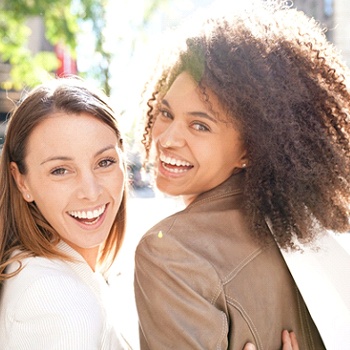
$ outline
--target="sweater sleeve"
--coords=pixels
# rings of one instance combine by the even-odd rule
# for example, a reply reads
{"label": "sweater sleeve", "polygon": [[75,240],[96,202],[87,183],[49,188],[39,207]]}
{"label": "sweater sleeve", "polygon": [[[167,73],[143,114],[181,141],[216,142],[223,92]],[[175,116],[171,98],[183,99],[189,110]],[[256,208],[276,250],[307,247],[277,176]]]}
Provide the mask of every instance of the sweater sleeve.
{"label": "sweater sleeve", "polygon": [[18,295],[11,309],[7,308],[7,312],[5,325],[7,337],[5,341],[7,349],[64,349],[87,350],[100,348],[102,330],[103,326],[103,317],[101,309],[93,295],[88,288],[71,276],[63,275],[49,275],[37,279]]}
{"label": "sweater sleeve", "polygon": [[227,349],[228,343],[227,337],[228,327],[228,321],[224,310],[219,308],[217,303],[218,297],[223,298],[221,282],[214,269],[206,260],[181,245],[176,239],[165,234],[162,238],[158,238],[156,234],[151,234],[142,239],[137,247],[135,259],[135,293],[140,325],[140,342],[141,350],[180,349],[184,350],[189,349],[193,350],[200,349]]}

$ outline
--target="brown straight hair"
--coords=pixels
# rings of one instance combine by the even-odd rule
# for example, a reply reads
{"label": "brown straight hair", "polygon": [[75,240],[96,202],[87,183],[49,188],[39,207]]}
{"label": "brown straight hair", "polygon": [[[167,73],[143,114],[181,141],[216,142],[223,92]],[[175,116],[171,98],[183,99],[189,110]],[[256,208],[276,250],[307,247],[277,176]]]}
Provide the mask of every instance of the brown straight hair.
{"label": "brown straight hair", "polygon": [[[29,256],[42,256],[50,258],[58,258],[65,259],[69,258],[57,250],[56,245],[60,239],[58,234],[42,215],[34,202],[26,203],[16,185],[10,170],[10,163],[15,162],[22,174],[26,174],[27,168],[25,161],[28,139],[33,130],[44,120],[54,113],[61,112],[68,114],[88,113],[104,123],[114,130],[119,141],[119,147],[123,151],[123,143],[114,112],[109,105],[107,96],[103,93],[87,86],[85,82],[77,78],[63,78],[53,80],[36,88],[29,93],[13,112],[8,121],[7,131],[0,161],[0,282],[11,277],[20,271],[20,268],[11,274],[6,274],[5,269],[12,261]],[[125,182],[122,200],[110,233],[105,243],[99,261],[104,273],[108,270],[120,249],[125,233],[126,209],[126,184]],[[20,250],[21,254],[11,259],[12,253],[16,250]]]}

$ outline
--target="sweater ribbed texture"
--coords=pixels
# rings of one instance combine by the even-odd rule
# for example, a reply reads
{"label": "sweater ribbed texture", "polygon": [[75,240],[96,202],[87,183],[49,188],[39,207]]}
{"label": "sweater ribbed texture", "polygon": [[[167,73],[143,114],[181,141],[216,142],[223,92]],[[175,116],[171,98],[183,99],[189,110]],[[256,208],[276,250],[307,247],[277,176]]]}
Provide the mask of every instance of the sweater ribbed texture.
{"label": "sweater ribbed texture", "polygon": [[[115,323],[109,288],[101,275],[92,271],[90,267],[80,255],[64,242],[59,242],[59,249],[73,257],[76,261],[68,262],[40,257],[32,257],[23,260],[24,267],[22,271],[14,277],[8,280],[4,284],[0,301],[0,350],[24,350],[57,349],[78,350],[111,349],[116,350],[124,348],[120,337],[114,327]],[[9,271],[16,269],[16,263],[9,266]]]}

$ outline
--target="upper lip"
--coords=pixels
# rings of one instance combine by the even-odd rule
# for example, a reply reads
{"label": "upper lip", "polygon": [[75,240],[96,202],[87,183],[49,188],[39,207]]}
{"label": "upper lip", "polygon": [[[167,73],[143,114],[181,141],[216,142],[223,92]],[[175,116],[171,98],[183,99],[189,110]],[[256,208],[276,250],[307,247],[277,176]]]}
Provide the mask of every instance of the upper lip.
{"label": "upper lip", "polygon": [[179,157],[172,154],[166,154],[162,151],[160,151],[159,156],[160,161],[161,161],[168,164],[179,166],[193,166],[191,163]]}
{"label": "upper lip", "polygon": [[77,210],[68,211],[68,214],[73,217],[81,219],[91,219],[96,218],[100,216],[104,213],[105,210],[107,205],[105,204],[102,205],[94,208],[89,209]]}

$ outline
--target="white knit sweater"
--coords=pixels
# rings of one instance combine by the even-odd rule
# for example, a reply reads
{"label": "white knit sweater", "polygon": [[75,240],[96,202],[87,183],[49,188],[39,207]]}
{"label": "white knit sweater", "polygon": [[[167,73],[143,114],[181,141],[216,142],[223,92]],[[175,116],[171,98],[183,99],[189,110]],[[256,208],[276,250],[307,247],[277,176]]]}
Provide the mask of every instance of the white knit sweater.
{"label": "white knit sweater", "polygon": [[[0,350],[7,350],[12,349],[17,350],[27,349],[33,350],[48,349],[81,350],[108,349],[118,350],[124,348],[123,342],[115,329],[109,288],[100,273],[94,273],[82,257],[74,250],[64,242],[60,242],[58,248],[78,261],[67,262],[39,257],[28,258],[23,260],[24,269],[14,277],[7,280],[4,284],[0,301]],[[18,265],[13,263],[9,268],[9,272],[15,270]]]}

